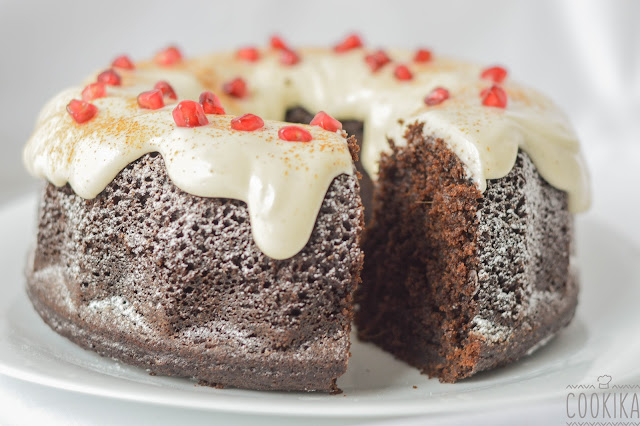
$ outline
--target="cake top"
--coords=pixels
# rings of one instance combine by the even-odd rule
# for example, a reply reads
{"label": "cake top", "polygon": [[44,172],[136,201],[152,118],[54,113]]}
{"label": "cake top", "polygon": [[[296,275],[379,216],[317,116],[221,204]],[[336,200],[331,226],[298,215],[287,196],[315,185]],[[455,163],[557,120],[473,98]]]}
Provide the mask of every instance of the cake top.
{"label": "cake top", "polygon": [[[375,178],[380,153],[388,150],[387,136],[402,146],[404,132],[411,123],[422,122],[424,133],[443,139],[464,163],[469,176],[483,192],[487,180],[505,176],[512,169],[519,147],[529,154],[542,176],[555,187],[568,192],[570,208],[574,213],[587,209],[590,202],[588,175],[577,139],[564,114],[547,98],[535,91],[512,81],[502,67],[483,67],[432,55],[431,51],[374,50],[363,47],[361,40],[353,34],[332,49],[293,49],[276,36],[266,48],[250,47],[188,59],[174,46],[161,51],[150,61],[134,63],[125,55],[116,59],[110,68],[89,78],[84,85],[61,92],[42,110],[35,131],[24,151],[25,164],[31,173],[59,186],[69,183],[79,196],[91,199],[101,192],[118,172],[145,153],[158,150],[165,160],[168,174],[178,188],[198,196],[233,198],[247,202],[256,243],[271,258],[286,258],[294,255],[306,244],[325,193],[334,177],[354,171],[342,126],[330,116],[364,121],[363,166]],[[279,124],[287,109],[299,105],[310,111],[322,111],[314,126]]]}

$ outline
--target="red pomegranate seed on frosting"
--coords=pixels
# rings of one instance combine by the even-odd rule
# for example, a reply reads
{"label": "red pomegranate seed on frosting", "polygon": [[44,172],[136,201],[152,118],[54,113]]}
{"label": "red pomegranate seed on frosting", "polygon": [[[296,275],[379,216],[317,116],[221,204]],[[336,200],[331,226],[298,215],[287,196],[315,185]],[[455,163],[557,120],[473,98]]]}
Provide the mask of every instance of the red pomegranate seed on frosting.
{"label": "red pomegranate seed on frosting", "polygon": [[112,69],[104,71],[97,76],[97,82],[103,83],[107,85],[118,86],[121,84],[121,77]]}
{"label": "red pomegranate seed on frosting", "polygon": [[96,82],[97,83],[92,83],[88,85],[83,89],[82,94],[82,99],[88,102],[95,99],[101,98],[106,96],[106,89],[104,83]]}
{"label": "red pomegranate seed on frosting", "polygon": [[247,87],[246,83],[242,78],[238,77],[228,82],[223,85],[223,91],[227,94],[233,97],[240,98],[244,98],[247,94]]}
{"label": "red pomegranate seed on frosting", "polygon": [[284,65],[293,65],[297,64],[300,60],[299,56],[296,52],[291,50],[286,49],[281,51],[280,58],[280,62]]}
{"label": "red pomegranate seed on frosting", "polygon": [[286,126],[281,128],[278,133],[279,138],[286,141],[304,142],[308,142],[312,140],[312,136],[310,132],[305,129],[298,126],[290,125],[292,126]]}
{"label": "red pomegranate seed on frosting", "polygon": [[88,102],[75,99],[72,99],[66,107],[67,111],[75,121],[79,124],[83,123],[93,118],[97,114],[98,110],[96,106]]}
{"label": "red pomegranate seed on frosting", "polygon": [[438,87],[433,90],[427,96],[424,100],[426,105],[431,106],[437,105],[443,102],[448,99],[450,95],[448,90],[441,87]]}
{"label": "red pomegranate seed on frosting", "polygon": [[372,71],[372,72],[376,72],[382,67],[391,61],[385,52],[381,50],[375,52],[366,56],[365,57],[365,61]]}
{"label": "red pomegranate seed on frosting", "polygon": [[319,126],[326,130],[331,132],[335,132],[342,129],[342,123],[323,111],[319,111],[314,117],[309,124],[312,125]]}
{"label": "red pomegranate seed on frosting", "polygon": [[481,92],[482,102],[483,105],[488,106],[501,108],[505,108],[507,104],[507,95],[505,91],[499,85],[493,85],[489,88],[485,89]]}
{"label": "red pomegranate seed on frosting", "polygon": [[399,65],[395,67],[394,73],[395,77],[399,80],[411,80],[413,77],[413,75],[409,69],[406,65]]}
{"label": "red pomegranate seed on frosting", "polygon": [[118,68],[131,70],[135,69],[135,66],[129,57],[125,55],[121,55],[113,60],[112,65],[114,67]]}
{"label": "red pomegranate seed on frosting", "polygon": [[138,105],[142,108],[155,110],[164,107],[163,92],[159,89],[154,89],[152,90],[140,93],[137,98]]}
{"label": "red pomegranate seed on frosting", "polygon": [[154,58],[154,62],[160,65],[165,66],[170,66],[176,64],[182,60],[182,53],[176,46],[170,46],[157,53]]}
{"label": "red pomegranate seed on frosting", "polygon": [[209,91],[204,91],[206,92],[202,92],[199,98],[199,101],[202,106],[205,113],[210,114],[225,114],[225,111],[218,97],[213,93]]}
{"label": "red pomegranate seed on frosting", "polygon": [[246,61],[250,62],[254,62],[259,60],[260,56],[258,49],[254,47],[244,47],[246,48],[241,48],[237,50],[236,55],[237,58]]}
{"label": "red pomegranate seed on frosting", "polygon": [[162,96],[166,96],[167,98],[175,100],[178,99],[178,95],[176,95],[176,92],[170,84],[163,80],[156,83],[153,87],[154,89],[158,89],[162,92]]}
{"label": "red pomegranate seed on frosting", "polygon": [[173,111],[172,115],[177,126],[182,127],[196,127],[203,126],[209,123],[201,104],[190,100],[180,101]]}
{"label": "red pomegranate seed on frosting", "polygon": [[421,63],[428,62],[432,60],[432,53],[430,50],[424,49],[420,49],[416,51],[414,58],[414,62]]}
{"label": "red pomegranate seed on frosting", "polygon": [[162,93],[162,95],[174,100],[178,99],[174,89],[173,88],[168,82],[164,81],[159,81],[154,85],[154,89],[159,89]]}
{"label": "red pomegranate seed on frosting", "polygon": [[334,47],[334,52],[340,53],[348,51],[357,48],[362,47],[363,43],[359,35],[355,34],[350,34],[342,41]]}
{"label": "red pomegranate seed on frosting", "polygon": [[264,121],[260,117],[253,114],[245,114],[231,120],[231,128],[235,130],[244,131],[252,131],[260,129],[264,126]]}
{"label": "red pomegranate seed on frosting", "polygon": [[482,79],[490,80],[496,83],[502,83],[507,76],[507,72],[505,68],[498,66],[493,66],[482,71],[481,76]]}
{"label": "red pomegranate seed on frosting", "polygon": [[281,37],[277,35],[273,35],[270,39],[270,46],[275,49],[278,49],[289,50],[288,46],[287,45]]}

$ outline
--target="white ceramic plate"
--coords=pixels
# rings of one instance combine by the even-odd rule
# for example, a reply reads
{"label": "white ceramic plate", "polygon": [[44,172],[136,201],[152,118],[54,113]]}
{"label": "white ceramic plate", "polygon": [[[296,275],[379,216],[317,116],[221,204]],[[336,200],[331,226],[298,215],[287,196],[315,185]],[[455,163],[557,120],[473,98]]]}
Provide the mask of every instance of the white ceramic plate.
{"label": "white ceramic plate", "polygon": [[352,353],[348,371],[338,382],[344,393],[337,395],[248,391],[233,389],[222,390],[199,386],[190,380],[151,376],[143,370],[128,366],[77,347],[48,328],[32,308],[24,290],[23,266],[27,250],[33,239],[35,220],[35,197],[31,196],[14,202],[0,211],[0,269],[3,273],[0,290],[0,373],[43,385],[90,394],[136,401],[229,412],[321,416],[390,416],[429,413],[455,412],[482,407],[505,406],[510,403],[563,397],[569,386],[597,384],[597,377],[604,374],[612,375],[614,383],[640,383],[640,341],[636,338],[640,315],[638,304],[640,297],[640,250],[624,238],[588,216],[579,221],[578,245],[582,268],[582,292],[577,316],[570,326],[538,352],[508,367],[481,374],[457,384],[442,384],[426,377],[373,346],[353,340]]}

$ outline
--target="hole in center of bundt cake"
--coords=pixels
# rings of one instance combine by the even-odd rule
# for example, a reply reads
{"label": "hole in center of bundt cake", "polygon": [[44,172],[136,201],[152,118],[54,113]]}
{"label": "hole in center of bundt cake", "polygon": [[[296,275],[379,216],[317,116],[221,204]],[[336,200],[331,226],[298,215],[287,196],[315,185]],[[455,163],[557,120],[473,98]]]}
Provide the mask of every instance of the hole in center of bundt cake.
{"label": "hole in center of bundt cake", "polygon": [[[365,216],[365,223],[368,223],[372,210],[373,184],[372,180],[362,165],[361,156],[356,163],[356,167],[358,171],[362,176],[360,182],[361,196],[362,202],[365,208],[364,212]],[[314,116],[303,107],[297,106],[287,110],[285,117],[285,121],[294,123],[309,124]],[[340,117],[336,117],[342,122],[344,130],[351,136],[355,136],[362,153],[363,127],[363,122],[358,120],[341,120]]]}

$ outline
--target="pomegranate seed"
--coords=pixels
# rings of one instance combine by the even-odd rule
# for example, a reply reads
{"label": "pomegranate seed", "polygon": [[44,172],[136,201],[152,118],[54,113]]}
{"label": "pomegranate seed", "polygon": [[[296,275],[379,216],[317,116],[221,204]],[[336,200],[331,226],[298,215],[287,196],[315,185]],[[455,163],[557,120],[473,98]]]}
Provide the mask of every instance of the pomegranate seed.
{"label": "pomegranate seed", "polygon": [[113,60],[112,65],[114,67],[131,70],[135,69],[135,66],[129,57],[125,55],[121,55]]}
{"label": "pomegranate seed", "polygon": [[92,83],[88,85],[83,89],[82,94],[82,99],[87,102],[95,99],[105,97],[106,95],[106,89],[104,83],[96,82],[97,83]]}
{"label": "pomegranate seed", "polygon": [[406,65],[399,65],[395,68],[394,73],[395,77],[399,80],[411,80],[413,77],[413,75],[409,69]]}
{"label": "pomegranate seed", "polygon": [[348,51],[363,46],[361,38],[356,34],[352,34],[347,36],[344,40],[334,47],[334,51],[340,53]]}
{"label": "pomegranate seed", "polygon": [[244,47],[246,48],[241,48],[237,50],[236,57],[239,59],[251,62],[255,62],[255,61],[259,60],[260,55],[258,50],[254,47]]}
{"label": "pomegranate seed", "polygon": [[437,87],[429,93],[429,95],[424,99],[425,105],[432,106],[437,105],[443,102],[448,99],[450,95],[448,90],[441,87]]}
{"label": "pomegranate seed", "polygon": [[507,76],[507,72],[505,68],[498,66],[493,66],[482,71],[481,78],[493,81],[495,83],[502,83]]}
{"label": "pomegranate seed", "polygon": [[203,126],[209,123],[201,104],[190,100],[186,100],[180,102],[173,111],[172,115],[177,126],[182,127],[194,127]]}
{"label": "pomegranate seed", "polygon": [[329,115],[323,111],[319,111],[314,117],[309,124],[312,125],[319,126],[326,130],[331,132],[335,132],[342,129],[342,123]]}
{"label": "pomegranate seed", "polygon": [[483,105],[488,106],[501,108],[505,108],[507,104],[507,96],[506,92],[502,88],[497,85],[493,85],[489,88],[485,89],[481,92],[482,102]]}
{"label": "pomegranate seed", "polygon": [[170,46],[156,54],[154,60],[158,64],[164,66],[170,66],[176,64],[182,60],[182,53],[178,48],[174,46]]}
{"label": "pomegranate seed", "polygon": [[231,120],[231,128],[235,130],[246,131],[253,131],[262,128],[264,125],[264,121],[259,117],[255,115],[251,114],[245,114]]}
{"label": "pomegranate seed", "polygon": [[285,49],[287,50],[282,50],[280,56],[280,62],[284,65],[288,65],[288,66],[297,64],[300,60],[300,59],[299,55],[295,52],[291,50]]}
{"label": "pomegranate seed", "polygon": [[427,62],[431,61],[432,57],[432,53],[430,50],[424,49],[420,49],[416,51],[414,58],[414,62],[420,63]]}
{"label": "pomegranate seed", "polygon": [[233,97],[240,98],[244,98],[247,94],[247,87],[246,83],[243,79],[238,77],[228,82],[223,85],[223,91],[227,94]]}
{"label": "pomegranate seed", "polygon": [[382,67],[391,61],[385,52],[381,50],[375,52],[366,56],[365,57],[365,61],[372,71],[372,72],[376,72]]}
{"label": "pomegranate seed", "polygon": [[206,92],[202,92],[199,98],[199,101],[202,106],[205,113],[212,114],[225,114],[225,111],[218,97],[213,93],[209,91],[204,91]]}
{"label": "pomegranate seed", "polygon": [[140,93],[137,98],[138,105],[142,108],[155,110],[164,107],[163,92],[159,89],[154,89],[152,90]]}
{"label": "pomegranate seed", "polygon": [[173,88],[168,82],[164,81],[159,81],[154,85],[154,89],[158,89],[161,90],[163,96],[167,96],[169,98],[173,100],[177,100],[177,96]]}
{"label": "pomegranate seed", "polygon": [[272,35],[270,39],[270,44],[272,48],[281,50],[289,50],[288,46],[287,45],[280,36],[276,35]]}
{"label": "pomegranate seed", "polygon": [[96,106],[88,102],[75,99],[72,99],[66,107],[67,111],[78,124],[83,123],[93,118],[97,114],[98,110]]}
{"label": "pomegranate seed", "polygon": [[107,85],[118,86],[121,84],[121,77],[112,69],[104,71],[97,76],[97,82],[103,83]]}
{"label": "pomegranate seed", "polygon": [[312,136],[309,131],[298,126],[292,126],[286,126],[281,128],[278,133],[279,138],[286,141],[307,142],[312,141]]}

